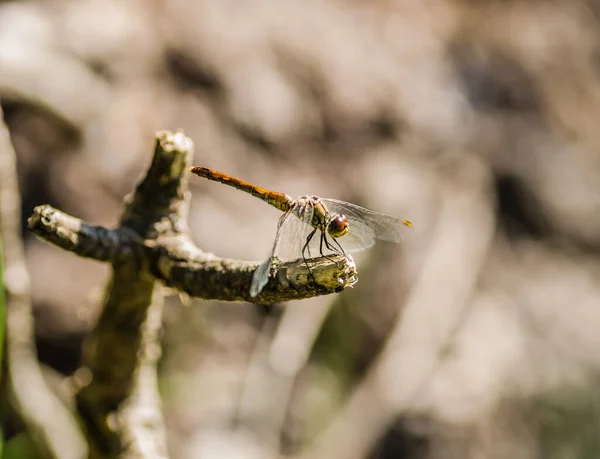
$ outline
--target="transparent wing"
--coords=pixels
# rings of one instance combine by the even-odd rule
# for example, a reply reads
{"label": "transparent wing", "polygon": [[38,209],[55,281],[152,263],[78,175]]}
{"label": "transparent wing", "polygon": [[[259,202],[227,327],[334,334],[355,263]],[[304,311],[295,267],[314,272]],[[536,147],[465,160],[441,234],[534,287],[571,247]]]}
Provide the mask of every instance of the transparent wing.
{"label": "transparent wing", "polygon": [[[313,216],[313,207],[309,205],[296,207],[297,208],[284,214],[279,221],[274,243],[269,257],[255,270],[250,291],[251,296],[257,296],[267,283],[270,269],[274,257],[277,257],[279,261],[292,261],[302,258],[302,250],[307,243],[308,238],[315,228],[310,224]],[[320,244],[321,238],[320,231],[317,230],[313,235],[307,246],[306,258],[317,257],[321,255]],[[323,245],[323,255],[334,253]]]}
{"label": "transparent wing", "polygon": [[410,235],[411,224],[401,218],[373,211],[357,205],[343,201],[326,198],[321,198],[328,209],[330,213],[336,214],[340,213],[348,217],[349,223],[349,232],[345,235],[339,238],[338,241],[347,252],[354,252],[364,250],[374,245],[376,239],[378,239],[400,243],[407,239]]}
{"label": "transparent wing", "polygon": [[290,210],[279,217],[276,234],[272,248],[267,259],[256,268],[254,272],[250,289],[250,295],[253,297],[257,296],[268,282],[269,271],[276,251],[278,247],[280,238],[282,234],[282,230],[286,225],[286,221],[295,220],[295,218]]}
{"label": "transparent wing", "polygon": [[250,293],[251,297],[255,297],[261,292],[264,287],[268,282],[268,277],[272,259],[270,257],[258,266],[254,272],[250,289]]}
{"label": "transparent wing", "polygon": [[290,261],[301,258],[301,254],[302,248],[313,228],[310,224],[313,214],[313,208],[310,206],[303,206],[295,209],[290,212],[290,216],[283,223],[279,229],[278,233],[278,242],[274,248],[274,255],[281,261]]}

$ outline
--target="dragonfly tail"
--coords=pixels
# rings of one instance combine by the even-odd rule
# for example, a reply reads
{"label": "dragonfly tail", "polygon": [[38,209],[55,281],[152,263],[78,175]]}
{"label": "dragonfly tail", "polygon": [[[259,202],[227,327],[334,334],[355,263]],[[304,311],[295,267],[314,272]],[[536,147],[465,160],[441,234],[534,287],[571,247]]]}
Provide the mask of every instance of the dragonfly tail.
{"label": "dragonfly tail", "polygon": [[289,211],[292,200],[291,197],[284,193],[272,191],[254,185],[250,183],[221,172],[208,168],[195,166],[189,169],[194,174],[206,179],[222,183],[243,191],[266,202],[271,205],[284,212]]}

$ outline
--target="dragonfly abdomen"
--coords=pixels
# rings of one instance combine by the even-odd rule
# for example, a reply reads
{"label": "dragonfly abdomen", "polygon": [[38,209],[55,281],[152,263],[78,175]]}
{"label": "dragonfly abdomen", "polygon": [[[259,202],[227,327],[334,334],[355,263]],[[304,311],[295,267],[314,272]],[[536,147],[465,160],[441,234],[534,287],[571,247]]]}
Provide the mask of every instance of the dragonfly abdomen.
{"label": "dragonfly abdomen", "polygon": [[285,212],[290,209],[291,199],[287,194],[268,190],[251,184],[247,182],[209,168],[201,167],[193,167],[189,170],[195,174],[206,179],[222,183],[246,192],[262,200],[275,207],[281,211]]}

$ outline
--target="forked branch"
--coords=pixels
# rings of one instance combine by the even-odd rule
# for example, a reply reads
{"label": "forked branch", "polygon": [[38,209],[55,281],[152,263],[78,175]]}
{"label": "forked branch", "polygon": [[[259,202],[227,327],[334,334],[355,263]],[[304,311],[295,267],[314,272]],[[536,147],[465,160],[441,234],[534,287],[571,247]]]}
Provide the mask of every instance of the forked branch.
{"label": "forked branch", "polygon": [[92,457],[166,457],[163,423],[156,383],[156,363],[160,353],[158,334],[161,322],[163,296],[157,285],[158,281],[193,297],[270,304],[338,292],[356,282],[356,268],[351,257],[336,257],[311,259],[308,268],[302,260],[275,265],[269,282],[258,296],[251,297],[249,291],[256,263],[223,259],[202,251],[193,244],[186,221],[189,195],[187,191],[187,174],[193,148],[192,141],[181,133],[159,132],[157,138],[154,156],[150,168],[128,200],[118,227],[114,229],[88,225],[77,219],[47,205],[37,207],[28,221],[30,230],[39,237],[77,255],[111,263],[113,272],[98,324],[86,343],[82,369],[79,373],[82,387],[77,397],[77,407],[86,429]]}

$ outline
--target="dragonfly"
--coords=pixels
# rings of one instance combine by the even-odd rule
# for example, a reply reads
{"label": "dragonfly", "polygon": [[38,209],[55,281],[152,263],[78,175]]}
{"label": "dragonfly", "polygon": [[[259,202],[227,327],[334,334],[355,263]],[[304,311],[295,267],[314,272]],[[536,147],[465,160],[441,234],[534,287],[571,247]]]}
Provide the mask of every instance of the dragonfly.
{"label": "dragonfly", "polygon": [[251,283],[250,295],[255,298],[263,289],[268,282],[271,267],[276,259],[281,261],[296,260],[302,258],[312,276],[307,260],[317,253],[326,258],[332,255],[343,255],[371,248],[377,239],[400,243],[407,237],[409,228],[413,226],[410,221],[370,210],[354,204],[340,200],[309,195],[294,198],[284,193],[269,190],[215,170],[198,166],[189,169],[192,173],[200,177],[236,188],[264,201],[284,213],[279,219],[274,242],[268,258],[255,269]]}

